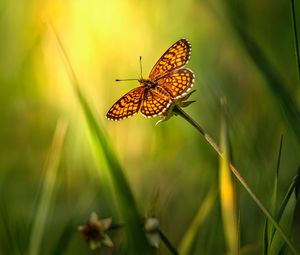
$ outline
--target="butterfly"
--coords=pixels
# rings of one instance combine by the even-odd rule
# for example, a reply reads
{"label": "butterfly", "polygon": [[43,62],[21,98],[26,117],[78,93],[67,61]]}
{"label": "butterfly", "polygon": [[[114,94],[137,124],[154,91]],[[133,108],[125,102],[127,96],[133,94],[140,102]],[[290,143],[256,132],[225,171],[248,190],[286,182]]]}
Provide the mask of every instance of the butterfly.
{"label": "butterfly", "polygon": [[106,115],[108,119],[116,121],[130,117],[134,115],[140,111],[145,117],[154,117],[162,114],[168,110],[174,101],[187,95],[187,93],[193,86],[195,75],[190,69],[184,67],[187,63],[191,54],[191,44],[185,39],[180,39],[171,46],[161,57],[155,64],[150,73],[148,78],[144,79],[145,78],[138,79],[140,86],[133,89],[120,98],[109,110]]}

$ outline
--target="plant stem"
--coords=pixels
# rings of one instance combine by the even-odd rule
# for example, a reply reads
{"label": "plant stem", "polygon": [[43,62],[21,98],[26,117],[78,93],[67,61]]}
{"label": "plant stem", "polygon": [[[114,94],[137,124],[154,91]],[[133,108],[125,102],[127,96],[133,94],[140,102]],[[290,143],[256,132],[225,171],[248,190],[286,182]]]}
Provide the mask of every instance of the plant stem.
{"label": "plant stem", "polygon": [[171,243],[168,239],[159,228],[158,231],[158,232],[161,239],[165,244],[168,248],[171,253],[175,255],[179,255],[178,251],[176,249]]}
{"label": "plant stem", "polygon": [[[267,218],[269,219],[280,234],[289,247],[291,251],[295,254],[299,254],[296,250],[284,231],[281,227],[276,221],[275,219],[265,206],[262,203],[256,195],[252,190],[240,173],[234,164],[230,162],[230,168],[233,173],[241,184],[246,190],[251,197]],[[223,158],[224,157],[223,153],[218,145],[212,137],[193,119],[184,111],[179,107],[175,106],[173,110],[175,114],[179,115],[180,116],[187,121],[193,126],[203,135],[206,140],[214,149],[218,154],[219,156]]]}

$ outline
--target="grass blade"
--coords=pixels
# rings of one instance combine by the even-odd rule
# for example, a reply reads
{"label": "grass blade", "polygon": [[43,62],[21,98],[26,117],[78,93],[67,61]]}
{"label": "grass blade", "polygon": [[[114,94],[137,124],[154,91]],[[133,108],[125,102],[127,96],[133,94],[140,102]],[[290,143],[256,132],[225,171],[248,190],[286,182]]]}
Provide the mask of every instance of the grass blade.
{"label": "grass blade", "polygon": [[[271,202],[271,206],[270,210],[275,216],[277,213],[277,200],[278,186],[278,182],[279,170],[281,158],[282,148],[283,140],[283,136],[281,136],[281,137],[278,156],[277,163],[276,171],[274,181],[273,192]],[[273,225],[269,225],[269,230],[270,243],[271,243],[273,238],[273,234],[275,230]]]}
{"label": "grass blade", "polygon": [[17,245],[15,236],[13,232],[13,227],[11,223],[12,221],[9,211],[8,203],[4,199],[4,193],[2,189],[0,195],[1,200],[0,207],[0,254],[10,254],[8,253],[17,254],[16,249]]}
{"label": "grass blade", "polygon": [[142,227],[140,223],[140,218],[134,199],[133,195],[131,191],[128,183],[123,173],[123,170],[111,148],[103,132],[103,129],[100,128],[87,102],[79,90],[77,90],[77,95],[80,101],[82,107],[92,135],[94,138],[95,144],[98,150],[97,150],[101,155],[104,154],[107,166],[108,166],[107,173],[109,177],[108,182],[112,182],[113,189],[117,198],[117,203],[119,206],[120,213],[125,225],[125,230],[127,233],[128,242],[129,246],[129,251],[133,254],[141,254],[142,250],[144,253],[142,254],[147,254],[147,250],[149,251],[150,247],[146,241]]}
{"label": "grass blade", "polygon": [[42,238],[44,233],[48,215],[52,205],[56,188],[56,181],[59,164],[62,153],[62,150],[66,132],[67,128],[67,122],[63,120],[59,120],[57,124],[51,147],[50,147],[48,159],[46,163],[45,170],[45,176],[39,201],[38,206],[33,224],[32,230],[30,238],[29,253],[31,255],[37,255],[42,253],[40,249],[42,241]]}
{"label": "grass blade", "polygon": [[[296,178],[298,177],[295,177],[292,182],[282,202],[278,212],[277,219],[280,223],[281,226],[285,229],[287,233],[291,233],[291,230],[293,226],[293,217],[296,206],[296,202],[297,202],[294,195],[296,184]],[[274,228],[271,238],[270,253],[271,254],[279,254],[280,251],[285,248],[286,244],[285,244],[283,239],[282,238]]]}
{"label": "grass blade", "polygon": [[191,253],[190,252],[195,241],[197,237],[197,234],[203,222],[205,222],[206,217],[208,216],[212,208],[217,196],[216,188],[213,186],[201,205],[198,210],[192,222],[188,228],[180,243],[179,248],[179,254],[183,255],[187,255]]}
{"label": "grass blade", "polygon": [[[237,167],[230,162],[230,168],[232,172],[238,180],[243,187],[247,192],[255,203],[260,209],[262,212],[269,220],[280,234],[287,244],[290,250],[293,254],[297,254],[299,253],[294,246],[282,228],[278,223],[275,218],[264,205],[250,187],[237,168]],[[179,107],[174,107],[174,113],[180,116],[184,119],[201,133],[207,142],[210,144],[220,157],[224,157],[223,152],[215,141],[210,134],[205,131],[199,124],[184,111]]]}
{"label": "grass blade", "polygon": [[266,255],[268,254],[269,246],[270,244],[269,239],[270,241],[269,232],[269,227],[270,229],[268,221],[266,218],[264,226],[263,239],[263,254]]}
{"label": "grass blade", "polygon": [[245,50],[265,79],[271,91],[276,97],[278,101],[283,107],[284,112],[287,117],[288,122],[294,133],[299,143],[300,141],[300,113],[297,104],[296,98],[290,94],[280,76],[274,69],[271,63],[259,46],[255,41],[247,32],[245,28],[244,23],[241,17],[239,17],[239,12],[234,5],[229,3],[229,0],[227,8],[229,15],[229,20],[231,25]]}
{"label": "grass blade", "polygon": [[57,241],[53,246],[51,254],[56,255],[61,255],[66,254],[66,251],[69,243],[71,239],[73,234],[75,233],[74,229],[74,225],[72,221],[69,221],[65,226]]}
{"label": "grass blade", "polygon": [[[278,183],[279,169],[280,165],[282,148],[283,140],[283,136],[281,136],[279,150],[275,175],[272,195],[270,212],[275,215],[276,215],[277,211],[277,197]],[[267,218],[266,219],[264,229],[264,233],[263,237],[264,243],[264,254],[268,254],[269,247],[272,241],[273,237],[274,230],[274,226],[271,224],[269,224],[269,222]]]}
{"label": "grass blade", "polygon": [[298,84],[300,87],[300,67],[299,50],[298,38],[297,31],[296,13],[295,10],[295,1],[293,0],[291,0],[291,9],[292,23],[294,35],[295,47],[295,53],[297,65],[298,80]]}
{"label": "grass blade", "polygon": [[231,174],[230,165],[230,157],[228,136],[227,131],[227,127],[224,108],[226,103],[222,100],[223,111],[221,125],[220,144],[220,148],[223,153],[223,157],[220,157],[219,176],[219,188],[220,194],[222,215],[225,237],[229,254],[239,254],[238,219],[237,215],[236,194],[234,185]]}
{"label": "grass blade", "polygon": [[295,181],[295,196],[297,201],[294,213],[293,221],[292,240],[294,240],[296,242],[296,246],[299,250],[300,248],[300,244],[298,240],[300,240],[300,200],[300,192],[299,194],[300,186],[300,167],[299,165],[297,172],[296,178],[294,179]]}
{"label": "grass blade", "polygon": [[54,27],[50,21],[49,23],[54,33],[59,46],[67,63],[67,68],[70,73],[70,77],[79,103],[82,109],[95,145],[96,153],[99,156],[96,158],[107,166],[102,169],[106,169],[106,180],[111,186],[114,191],[120,215],[125,227],[126,237],[129,253],[135,255],[146,254],[152,254],[152,250],[146,239],[140,219],[140,217],[132,192],[123,172],[124,172],[109,142],[106,134],[103,128],[97,120],[96,116],[94,115],[91,107],[79,88],[79,83],[73,68],[61,41]]}

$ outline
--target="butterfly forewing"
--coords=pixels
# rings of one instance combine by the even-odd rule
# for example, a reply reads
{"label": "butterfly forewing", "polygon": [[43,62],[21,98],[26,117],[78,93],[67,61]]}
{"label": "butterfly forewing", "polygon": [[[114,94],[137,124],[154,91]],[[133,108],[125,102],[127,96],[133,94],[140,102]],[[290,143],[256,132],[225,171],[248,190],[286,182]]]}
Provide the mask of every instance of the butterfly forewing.
{"label": "butterfly forewing", "polygon": [[180,68],[182,69],[175,70],[172,72],[166,75],[157,81],[158,86],[160,86],[167,91],[172,97],[176,99],[185,96],[188,91],[190,90],[193,85],[194,79],[194,75],[192,71],[190,69],[186,68]]}
{"label": "butterfly forewing", "polygon": [[159,115],[167,110],[170,105],[172,101],[170,96],[165,90],[160,87],[155,87],[157,88],[146,89],[144,93],[143,100],[141,107],[141,112],[144,116],[149,117],[153,117]]}
{"label": "butterfly forewing", "polygon": [[190,57],[191,49],[190,43],[185,39],[180,39],[180,40],[173,44],[162,56],[157,62],[152,69],[149,76],[149,79],[154,82],[171,71],[179,68],[184,66],[188,61]]}
{"label": "butterfly forewing", "polygon": [[135,114],[139,111],[141,105],[142,97],[142,96],[144,92],[144,86],[139,86],[126,94],[122,97],[111,107],[106,116],[109,119],[113,120],[117,120],[124,119],[131,116]]}

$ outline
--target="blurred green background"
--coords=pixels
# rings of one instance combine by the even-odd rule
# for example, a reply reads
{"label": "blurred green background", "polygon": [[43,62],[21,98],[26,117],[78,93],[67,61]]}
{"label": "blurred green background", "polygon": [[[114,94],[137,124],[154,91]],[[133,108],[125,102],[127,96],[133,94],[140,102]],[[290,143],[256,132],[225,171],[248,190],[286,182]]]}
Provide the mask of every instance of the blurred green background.
{"label": "blurred green background", "polygon": [[[220,97],[227,97],[228,123],[233,159],[247,181],[265,205],[269,207],[278,152],[280,136],[284,136],[279,179],[279,200],[283,197],[300,162],[300,138],[299,89],[290,2],[282,0],[272,1],[222,1],[214,0],[160,1],[114,0],[43,1],[39,0],[19,1],[0,1],[0,87],[1,142],[0,147],[0,253],[27,254],[31,227],[34,220],[40,191],[45,173],[45,164],[57,121],[60,117],[69,121],[67,134],[61,157],[54,201],[48,216],[42,243],[43,254],[53,254],[53,245],[62,239],[62,232],[69,223],[73,233],[66,242],[65,254],[92,254],[77,230],[77,226],[85,222],[93,210],[103,217],[111,216],[116,217],[117,213],[106,186],[99,179],[100,165],[96,163],[86,123],[74,93],[63,56],[47,20],[52,21],[68,54],[80,83],[81,89],[94,109],[100,122],[104,127],[122,165],[142,215],[146,215],[153,206],[161,224],[161,228],[176,247],[179,243],[194,215],[212,186],[217,184],[219,158],[205,140],[181,118],[173,117],[168,121],[156,126],[157,118],[148,119],[138,115],[125,121],[115,122],[105,120],[105,114],[113,103],[123,94],[137,86],[138,82],[116,83],[114,79],[139,78],[139,56],[143,56],[143,71],[145,77],[162,53],[180,38],[186,38],[192,43],[192,55],[188,67],[194,71],[196,78],[192,99],[197,101],[185,110],[194,118],[218,141],[220,130]],[[249,245],[255,247],[252,254],[260,254],[265,217],[241,187],[237,183],[241,247]],[[200,230],[194,254],[224,254],[226,250],[218,200]],[[169,254],[163,246],[161,254]],[[95,254],[110,254],[102,250]]]}

